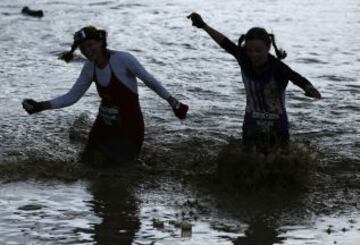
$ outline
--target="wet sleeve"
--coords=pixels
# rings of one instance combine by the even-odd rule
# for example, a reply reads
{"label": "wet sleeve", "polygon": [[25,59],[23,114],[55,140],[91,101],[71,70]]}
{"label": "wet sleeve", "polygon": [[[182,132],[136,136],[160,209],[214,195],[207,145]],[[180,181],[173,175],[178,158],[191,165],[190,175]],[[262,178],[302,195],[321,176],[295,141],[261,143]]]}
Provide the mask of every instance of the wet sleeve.
{"label": "wet sleeve", "polygon": [[166,99],[167,99],[171,96],[170,94],[155,77],[148,72],[133,55],[127,53],[126,61],[127,63],[127,67],[131,72],[133,74],[140,79],[151,89],[158,94],[161,98]]}
{"label": "wet sleeve", "polygon": [[221,42],[220,46],[227,52],[233,55],[234,56],[236,56],[238,52],[238,46],[227,38],[226,38]]}
{"label": "wet sleeve", "polygon": [[293,70],[288,66],[285,63],[281,62],[280,64],[280,68],[281,74],[287,79],[285,80],[289,80],[296,85],[304,90],[308,85],[312,86],[311,82],[301,75]]}
{"label": "wet sleeve", "polygon": [[93,79],[93,72],[94,66],[93,66],[89,63],[85,63],[79,76],[72,88],[65,94],[55,98],[49,101],[51,106],[51,109],[56,109],[66,107],[71,105],[77,102],[84,94],[87,91],[91,84]]}

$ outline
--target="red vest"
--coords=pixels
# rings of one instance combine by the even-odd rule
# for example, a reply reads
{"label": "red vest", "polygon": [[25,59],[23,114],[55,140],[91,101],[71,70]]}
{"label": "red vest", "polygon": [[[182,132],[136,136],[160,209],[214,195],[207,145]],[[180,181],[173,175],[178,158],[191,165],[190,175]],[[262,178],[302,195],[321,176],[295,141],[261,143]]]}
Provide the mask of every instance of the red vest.
{"label": "red vest", "polygon": [[110,63],[109,63],[111,74],[111,80],[107,87],[102,86],[97,82],[95,66],[93,81],[94,79],[98,93],[102,100],[96,120],[90,133],[89,139],[96,143],[96,139],[101,139],[121,137],[125,137],[131,140],[136,146],[138,151],[140,150],[144,137],[144,123],[139,101],[138,95],[133,92],[122,83],[115,75],[112,70]]}

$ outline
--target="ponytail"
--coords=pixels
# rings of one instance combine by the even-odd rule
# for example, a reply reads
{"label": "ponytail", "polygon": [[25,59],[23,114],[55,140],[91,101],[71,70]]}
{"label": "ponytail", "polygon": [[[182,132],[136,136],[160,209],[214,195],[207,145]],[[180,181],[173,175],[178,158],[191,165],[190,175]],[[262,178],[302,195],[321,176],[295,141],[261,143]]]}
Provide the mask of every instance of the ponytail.
{"label": "ponytail", "polygon": [[60,54],[58,58],[65,61],[67,63],[68,63],[72,60],[74,56],[73,54],[75,51],[78,45],[79,44],[73,43],[72,47],[71,45],[71,50],[69,51],[64,52],[61,54]]}
{"label": "ponytail", "polygon": [[274,47],[277,58],[281,60],[281,59],[285,59],[287,56],[287,55],[286,51],[282,50],[283,49],[278,49],[278,48],[275,41],[275,35],[273,34],[269,34],[269,37],[273,46]]}
{"label": "ponytail", "polygon": [[97,29],[99,36],[99,38],[102,40],[106,40],[107,34],[108,33],[104,30],[100,29],[98,31]]}
{"label": "ponytail", "polygon": [[284,50],[278,48],[275,41],[275,37],[274,34],[269,34],[264,28],[258,27],[252,27],[245,35],[241,35],[239,39],[238,44],[239,50],[242,46],[242,44],[244,41],[246,42],[250,40],[260,40],[264,41],[266,45],[270,48],[271,45],[273,45],[277,58],[281,60],[286,58],[287,54]]}
{"label": "ponytail", "polygon": [[74,40],[70,51],[62,52],[64,53],[60,54],[58,58],[68,63],[69,62],[74,58],[73,54],[79,45],[86,40],[93,39],[98,41],[102,41],[103,48],[104,52],[106,51],[107,43],[107,32],[104,30],[96,29],[95,27],[91,26],[86,26],[81,29],[74,34]]}
{"label": "ponytail", "polygon": [[103,43],[103,50],[106,51],[107,45],[107,32],[104,30],[100,29],[99,31],[98,29],[99,38]]}

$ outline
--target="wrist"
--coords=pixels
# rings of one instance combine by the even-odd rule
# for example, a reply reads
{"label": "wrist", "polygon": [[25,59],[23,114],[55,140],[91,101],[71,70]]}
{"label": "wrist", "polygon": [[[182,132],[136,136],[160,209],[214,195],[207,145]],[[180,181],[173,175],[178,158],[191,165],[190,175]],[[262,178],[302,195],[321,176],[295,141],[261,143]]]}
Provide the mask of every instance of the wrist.
{"label": "wrist", "polygon": [[304,87],[304,91],[307,91],[314,88],[312,84],[308,84]]}
{"label": "wrist", "polygon": [[170,104],[171,104],[171,102],[174,98],[174,97],[170,95],[167,99],[166,97],[167,102]]}
{"label": "wrist", "polygon": [[172,96],[170,96],[167,100],[168,102],[172,108],[176,108],[178,106],[179,102],[177,99]]}
{"label": "wrist", "polygon": [[39,107],[41,108],[39,108],[41,111],[51,109],[51,103],[48,101],[42,101],[40,102],[39,103]]}

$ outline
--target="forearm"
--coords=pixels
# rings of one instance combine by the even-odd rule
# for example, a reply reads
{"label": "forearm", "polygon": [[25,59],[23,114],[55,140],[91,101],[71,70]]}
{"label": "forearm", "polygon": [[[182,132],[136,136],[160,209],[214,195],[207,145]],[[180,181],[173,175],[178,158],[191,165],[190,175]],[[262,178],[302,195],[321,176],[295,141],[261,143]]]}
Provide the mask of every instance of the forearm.
{"label": "forearm", "polygon": [[292,71],[290,77],[289,77],[292,82],[299,87],[305,92],[305,95],[311,97],[319,99],[321,98],[321,94],[320,93],[312,84],[312,83],[298,73]]}
{"label": "forearm", "polygon": [[171,97],[171,95],[160,82],[151,75],[150,74],[146,76],[143,79],[144,83],[150,88],[159,96],[164,99],[167,100]]}
{"label": "forearm", "polygon": [[281,75],[282,76],[291,81],[292,83],[301,88],[302,88],[304,91],[307,86],[312,86],[312,85],[309,80],[304,77],[290,68],[290,67],[281,61],[279,61],[279,68]]}
{"label": "forearm", "polygon": [[40,105],[42,109],[42,110],[46,110],[51,109],[51,105],[50,101],[42,101],[41,103],[40,101]]}
{"label": "forearm", "polygon": [[159,81],[152,75],[143,67],[139,64],[134,64],[132,69],[135,73],[136,77],[137,77],[143,81],[146,85],[147,86],[163,99],[168,99],[170,96],[170,94],[164,87],[161,83],[160,81]]}
{"label": "forearm", "polygon": [[92,82],[93,77],[94,69],[93,65],[89,64],[85,64],[82,70],[80,75],[72,87],[68,92],[49,101],[50,105],[50,109],[57,109],[66,107],[74,104],[75,103],[83,96],[90,86]]}
{"label": "forearm", "polygon": [[227,37],[223,35],[223,34],[206,24],[203,28],[204,32],[205,30],[213,40],[220,45],[221,45],[221,44],[224,40]]}
{"label": "forearm", "polygon": [[75,103],[82,97],[90,86],[91,85],[91,81],[86,79],[80,78],[69,91],[65,94],[57,97],[49,101],[48,102],[49,109],[57,109],[62,108],[73,105]]}
{"label": "forearm", "polygon": [[291,80],[294,84],[304,90],[308,87],[313,85],[306,79],[302,77],[303,78],[295,79]]}
{"label": "forearm", "polygon": [[127,69],[131,72],[132,76],[136,77],[143,81],[145,84],[162,98],[166,100],[170,97],[170,93],[162,86],[161,82],[156,79],[153,75],[148,72],[136,58],[129,53],[125,54],[122,54],[126,56],[124,56],[123,63],[127,64]]}
{"label": "forearm", "polygon": [[53,99],[49,101],[47,101],[48,103],[49,108],[47,109],[58,109],[70,106],[77,102],[80,98],[82,96],[76,96],[71,93],[68,93]]}
{"label": "forearm", "polygon": [[239,59],[239,55],[238,57],[239,51],[239,47],[234,43],[230,40],[224,35],[211,27],[205,24],[203,28],[211,37],[215,42],[219,44],[219,46],[225,50],[227,52],[238,58],[236,59]]}
{"label": "forearm", "polygon": [[188,16],[186,17],[189,19],[191,19],[192,23],[192,25],[197,27],[197,28],[205,30],[215,42],[216,42],[220,45],[225,38],[226,38],[224,35],[208,25],[206,23],[198,13],[194,12]]}
{"label": "forearm", "polygon": [[306,90],[306,88],[312,86],[311,82],[304,77],[299,74],[295,72],[292,72],[291,76],[290,74],[290,79],[292,82],[293,83],[297,86],[304,90]]}

